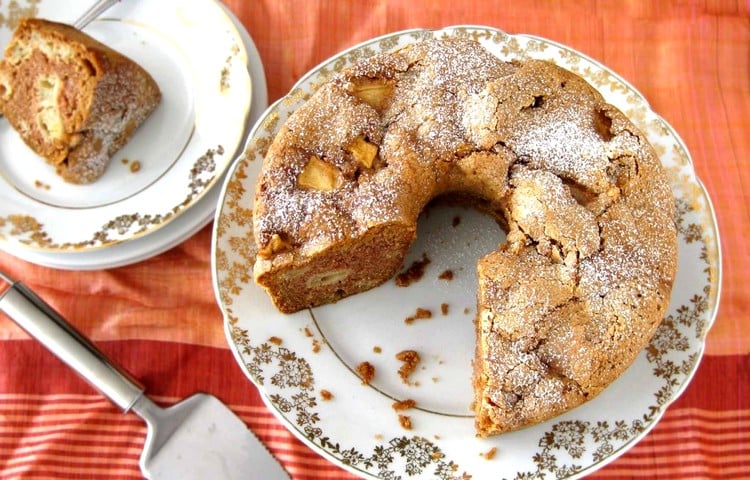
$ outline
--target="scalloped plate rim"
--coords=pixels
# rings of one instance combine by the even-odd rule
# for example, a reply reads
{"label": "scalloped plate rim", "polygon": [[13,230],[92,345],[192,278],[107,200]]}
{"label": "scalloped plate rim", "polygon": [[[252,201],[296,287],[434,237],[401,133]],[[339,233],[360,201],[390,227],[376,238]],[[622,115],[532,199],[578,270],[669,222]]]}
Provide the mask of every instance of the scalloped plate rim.
{"label": "scalloped plate rim", "polygon": [[[666,120],[651,110],[650,105],[646,102],[646,107],[669,129],[669,133],[682,148],[687,156],[691,177],[699,187],[708,214],[714,245],[716,263],[709,264],[715,269],[716,276],[711,284],[715,289],[714,299],[700,341],[700,350],[695,352],[699,356],[692,365],[692,369],[685,377],[684,381],[666,404],[660,406],[658,414],[641,433],[633,436],[614,453],[566,478],[576,478],[589,474],[615,460],[646,436],[661,419],[669,406],[681,395],[690,382],[700,364],[705,351],[706,336],[716,318],[721,291],[722,276],[721,251],[718,227],[714,208],[705,186],[696,175],[690,154],[681,138]],[[217,267],[215,262],[218,245],[218,220],[221,216],[224,198],[231,178],[244,159],[239,157],[230,170],[220,196],[220,201],[217,209],[212,241],[212,277],[215,294],[224,317],[225,334],[234,356],[247,378],[258,387],[263,400],[278,419],[304,443],[340,467],[361,476],[363,471],[354,468],[310,440],[299,430],[295,424],[284,416],[268,397],[262,385],[258,384],[243,365],[243,358],[238,345],[232,339],[232,327],[226,305],[222,303]],[[523,37],[546,42],[575,53],[608,72],[613,73],[609,68],[571,48],[537,36],[520,34],[512,35],[491,27],[468,25],[459,25],[440,29],[411,29],[384,35],[362,42],[341,52],[322,62],[300,78],[290,90],[290,93],[299,88],[322,68],[350,52],[391,37],[422,32],[448,32],[455,28],[467,28],[485,30],[520,38]],[[279,109],[281,103],[288,95],[274,102],[259,119],[248,138],[248,146],[265,119]],[[645,101],[645,97],[620,76],[615,74],[616,78],[637,94]],[[367,473],[368,478],[372,477]]]}

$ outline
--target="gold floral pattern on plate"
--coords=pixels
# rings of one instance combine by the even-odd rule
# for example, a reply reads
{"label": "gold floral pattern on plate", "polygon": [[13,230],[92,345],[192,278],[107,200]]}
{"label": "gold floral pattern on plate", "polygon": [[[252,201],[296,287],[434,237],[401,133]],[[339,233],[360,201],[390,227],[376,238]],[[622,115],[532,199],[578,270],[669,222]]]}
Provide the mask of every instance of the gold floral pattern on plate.
{"label": "gold floral pattern on plate", "polygon": [[[88,34],[132,58],[152,74],[162,90],[162,102],[124,147],[114,155],[104,175],[91,185],[70,185],[61,180],[52,168],[30,150],[6,121],[0,120],[0,202],[0,247],[11,253],[21,250],[55,253],[81,253],[117,245],[152,233],[169,223],[193,206],[216,184],[241,147],[251,106],[252,89],[246,48],[239,31],[220,3],[215,0],[203,0],[187,3],[170,0],[162,2],[119,2],[85,29]],[[0,46],[6,44],[19,17],[31,15],[68,23],[90,5],[86,0],[66,2],[31,1],[0,3]]]}
{"label": "gold floral pattern on plate", "polygon": [[[216,295],[225,317],[227,338],[239,364],[248,377],[259,388],[268,406],[298,438],[336,464],[366,478],[502,479],[578,478],[601,467],[624,453],[653,428],[668,407],[687,386],[702,358],[705,336],[715,317],[722,271],[717,226],[709,197],[695,176],[688,151],[676,132],[650,108],[638,90],[599,63],[572,49],[538,37],[511,35],[488,27],[459,26],[436,31],[413,30],[373,39],[329,59],[303,77],[288,95],[270,107],[252,130],[243,155],[234,164],[225,183],[214,224],[213,270]],[[418,327],[404,327],[399,311],[414,311],[414,298],[438,304],[451,292],[439,291],[424,279],[406,293],[389,283],[335,304],[291,315],[280,315],[251,277],[255,254],[252,231],[252,197],[263,157],[280,126],[328,78],[360,59],[430,37],[459,36],[475,39],[502,59],[545,58],[581,75],[594,85],[610,103],[623,110],[651,140],[665,167],[675,194],[676,224],[679,232],[679,271],[670,308],[651,342],[629,369],[593,401],[540,425],[488,439],[476,439],[468,403],[458,406],[440,404],[438,397],[461,396],[462,389],[470,390],[470,359],[462,365],[454,350],[472,350],[472,339],[462,342],[456,324],[471,324],[471,314],[467,306],[462,318],[450,318],[444,333],[435,322],[427,335],[420,335]],[[429,350],[421,387],[399,385],[391,381],[393,363],[372,351],[398,348],[401,341]],[[409,411],[414,420],[413,431],[404,430],[395,419],[392,401],[406,396],[421,396],[417,408]],[[352,365],[358,360],[375,359],[386,368],[378,368],[378,386],[363,386]],[[450,305],[473,302],[473,295],[469,289],[455,293]],[[457,253],[431,253],[434,263],[464,259]],[[334,400],[320,401],[315,393],[319,388],[334,392]],[[457,242],[467,248],[477,238],[463,237]],[[481,454],[493,448],[498,452],[490,462]],[[426,222],[439,222],[440,215],[431,213]],[[462,317],[461,309],[451,307],[452,316]]]}

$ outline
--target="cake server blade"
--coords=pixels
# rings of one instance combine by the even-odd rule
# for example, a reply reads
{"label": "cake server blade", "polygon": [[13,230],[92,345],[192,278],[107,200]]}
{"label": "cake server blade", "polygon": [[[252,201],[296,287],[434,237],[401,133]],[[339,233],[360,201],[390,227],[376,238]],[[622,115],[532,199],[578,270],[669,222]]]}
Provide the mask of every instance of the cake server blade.
{"label": "cake server blade", "polygon": [[160,408],[144,394],[144,388],[124,370],[113,363],[60,315],[27,287],[0,272],[0,279],[9,285],[0,294],[0,309],[29,334],[43,345],[126,413],[131,411],[140,416],[147,423],[147,435],[140,461],[141,470],[147,479],[196,479],[219,478],[229,480],[260,478],[271,480],[291,479],[286,472],[242,421],[225,405],[214,396],[203,393],[198,393],[168,408]]}

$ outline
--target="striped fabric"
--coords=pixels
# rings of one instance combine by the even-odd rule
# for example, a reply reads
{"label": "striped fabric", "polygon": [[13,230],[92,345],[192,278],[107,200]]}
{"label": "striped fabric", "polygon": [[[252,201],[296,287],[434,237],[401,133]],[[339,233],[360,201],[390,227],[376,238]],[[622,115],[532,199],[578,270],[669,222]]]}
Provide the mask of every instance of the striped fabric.
{"label": "striped fabric", "polygon": [[[653,431],[627,453],[591,476],[596,479],[750,479],[750,286],[750,154],[750,4],[745,0],[687,0],[674,2],[586,0],[491,2],[460,0],[362,0],[345,3],[337,0],[224,0],[252,35],[264,64],[271,102],[284,95],[302,74],[332,54],[376,35],[414,27],[433,28],[459,24],[484,24],[511,32],[536,34],[570,46],[596,58],[636,86],[682,136],[716,207],[724,260],[722,294],[718,318],[707,339],[706,354],[694,380]],[[346,480],[354,478],[304,446],[271,415],[226,348],[220,313],[213,297],[210,268],[211,226],[169,251],[139,264],[103,271],[65,272],[32,265],[0,252],[0,269],[25,282],[146,385],[154,399],[167,405],[198,390],[212,392],[236,411],[288,470],[294,480]],[[122,414],[0,314],[0,479],[140,479],[138,461],[146,429],[136,416]]]}
{"label": "striped fabric", "polygon": [[[55,479],[142,478],[137,464],[146,432],[145,426],[137,416],[120,412],[33,341],[8,341],[0,354],[0,365],[26,364],[26,369],[5,369],[3,384],[26,385],[15,392],[0,392],[0,479]],[[741,356],[708,356],[690,388],[665,415],[653,431],[620,459],[594,474],[593,478],[624,479],[746,478],[750,462],[750,411],[745,404],[750,388],[746,383],[740,391],[733,391],[746,373],[746,359]],[[198,390],[216,392],[246,423],[283,464],[295,480],[335,479],[340,480],[357,478],[333,465],[293,437],[263,405],[257,391],[245,380],[230,353],[220,348],[148,341],[104,342],[102,348],[113,358],[131,366],[133,372],[147,371],[153,358],[171,358],[182,366],[179,371],[167,372],[145,383],[155,402],[168,406]],[[723,380],[721,385],[713,385],[719,375]]]}
{"label": "striped fabric", "polygon": [[[119,479],[142,478],[137,463],[145,433],[145,426],[135,416],[123,416],[97,395],[61,394],[57,395],[6,395],[0,402],[0,418],[4,419],[0,432],[0,460],[4,465],[0,478],[114,478]],[[654,432],[613,465],[597,473],[595,477],[608,478],[689,478],[746,478],[750,448],[746,440],[750,434],[750,413],[739,411],[713,412],[699,409],[687,408],[670,410]],[[344,473],[291,437],[262,406],[230,405],[284,465],[294,479],[357,478]],[[169,404],[176,399],[156,398]]]}
{"label": "striped fabric", "polygon": [[[134,479],[142,478],[137,463],[146,429],[137,417],[114,411],[110,404],[97,395],[81,394],[20,395],[10,394],[0,397],[0,418],[4,419],[0,432],[0,460],[5,465],[0,478],[26,478],[33,479],[56,478],[93,478]],[[719,478],[746,478],[750,448],[746,440],[750,434],[750,413],[739,411],[716,412],[694,408],[677,408],[669,411],[654,432],[613,465],[594,475],[603,479],[632,478]],[[262,406],[230,405],[284,465],[294,479],[357,478],[344,473],[291,437]],[[176,398],[160,397],[156,401],[172,404]]]}

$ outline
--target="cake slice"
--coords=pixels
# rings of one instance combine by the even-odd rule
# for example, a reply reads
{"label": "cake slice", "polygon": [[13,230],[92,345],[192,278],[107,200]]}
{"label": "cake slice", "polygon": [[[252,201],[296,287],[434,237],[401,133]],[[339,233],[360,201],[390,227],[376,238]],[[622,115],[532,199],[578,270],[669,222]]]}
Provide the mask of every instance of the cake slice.
{"label": "cake slice", "polygon": [[56,172],[68,182],[82,184],[93,182],[103,174],[113,154],[122,147],[161,101],[161,93],[154,79],[140,66],[130,59],[71,26],[40,19],[22,19],[5,51],[5,58],[0,64],[0,110],[28,146],[56,168]]}

